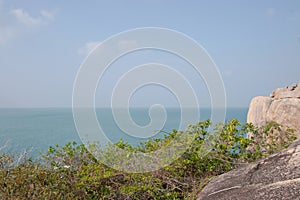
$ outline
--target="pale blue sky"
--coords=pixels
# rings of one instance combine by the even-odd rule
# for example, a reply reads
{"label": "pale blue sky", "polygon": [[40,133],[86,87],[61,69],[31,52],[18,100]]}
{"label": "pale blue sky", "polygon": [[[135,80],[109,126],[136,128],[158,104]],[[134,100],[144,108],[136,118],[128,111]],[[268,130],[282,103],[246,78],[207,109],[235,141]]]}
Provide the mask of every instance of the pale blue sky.
{"label": "pale blue sky", "polygon": [[[4,0],[0,0],[0,107],[70,107],[72,102],[72,90],[77,71],[87,52],[97,42],[103,41],[110,36],[129,29],[143,27],[161,27],[177,30],[193,38],[207,50],[219,68],[225,84],[228,107],[243,107],[248,106],[252,97],[259,95],[269,95],[272,90],[278,87],[289,85],[300,81],[300,0],[265,0],[234,1],[164,0],[74,1]],[[160,88],[152,88],[150,86],[136,95],[133,104],[139,105],[157,103],[175,105],[174,97]],[[196,78],[188,71],[187,75],[198,94],[205,90],[204,84],[200,78],[198,88]],[[97,96],[97,105],[105,105],[109,102],[104,99],[105,93]],[[170,58],[166,55],[164,59],[168,63],[185,67],[180,62]],[[114,84],[114,77],[107,77],[107,94]],[[147,54],[139,55],[140,61],[150,62],[152,57]],[[208,95],[200,96],[203,106],[209,103]],[[125,58],[121,63],[135,63],[134,59]],[[116,67],[112,74],[119,71]],[[153,91],[158,95],[154,96]]]}

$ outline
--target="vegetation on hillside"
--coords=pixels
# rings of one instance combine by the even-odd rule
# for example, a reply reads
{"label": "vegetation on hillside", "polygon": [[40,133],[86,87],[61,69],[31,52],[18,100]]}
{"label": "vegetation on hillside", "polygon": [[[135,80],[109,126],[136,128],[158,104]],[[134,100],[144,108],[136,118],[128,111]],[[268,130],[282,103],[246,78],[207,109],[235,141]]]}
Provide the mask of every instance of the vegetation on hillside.
{"label": "vegetation on hillside", "polygon": [[[211,124],[209,120],[189,126],[184,133],[190,134],[194,139],[189,149],[178,159],[170,165],[153,172],[141,173],[127,173],[110,168],[99,162],[82,144],[70,143],[62,147],[50,147],[47,153],[42,155],[40,160],[34,160],[25,156],[20,157],[1,153],[0,158],[0,199],[195,199],[199,192],[211,178],[276,152],[288,146],[295,138],[292,130],[284,128],[275,122],[270,122],[264,127],[259,129],[250,124],[241,125],[238,121],[234,119],[225,124],[220,124],[215,127],[215,134],[219,134],[218,140],[214,142],[211,151],[204,155],[200,152],[206,140],[214,134],[208,131]],[[183,132],[175,130],[171,133],[166,134],[164,138],[151,140],[136,147],[120,140],[116,145],[130,152],[151,152],[169,144],[172,139]],[[251,137],[245,137],[247,133],[251,133]],[[111,157],[117,156],[112,153]]]}

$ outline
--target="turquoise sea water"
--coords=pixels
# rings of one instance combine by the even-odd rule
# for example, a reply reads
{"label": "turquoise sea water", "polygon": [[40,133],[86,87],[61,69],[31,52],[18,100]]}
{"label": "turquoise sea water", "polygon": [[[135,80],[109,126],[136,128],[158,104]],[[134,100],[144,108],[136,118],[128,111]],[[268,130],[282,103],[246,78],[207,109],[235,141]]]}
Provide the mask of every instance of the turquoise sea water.
{"label": "turquoise sea water", "polygon": [[[30,155],[34,157],[38,156],[40,152],[45,152],[50,146],[63,145],[71,141],[81,142],[76,130],[74,122],[71,108],[50,108],[28,109],[13,109],[0,109],[0,148],[7,142],[7,147],[1,150],[10,153],[19,153],[26,149],[31,149]],[[99,123],[104,131],[112,142],[117,142],[120,138],[134,145],[144,140],[134,138],[123,133],[115,123],[112,114],[111,109],[107,108],[98,108],[96,111]],[[174,128],[178,129],[180,120],[180,109],[172,108],[166,108],[167,114],[167,119],[163,131],[168,132],[172,131]],[[142,126],[147,125],[150,121],[147,108],[132,108],[130,111],[132,118],[136,123]],[[239,120],[243,123],[246,122],[246,117],[248,108],[228,108],[226,114],[226,121],[235,118]],[[200,120],[204,120],[210,118],[210,109],[200,109]],[[154,137],[161,137],[165,133],[160,132]]]}

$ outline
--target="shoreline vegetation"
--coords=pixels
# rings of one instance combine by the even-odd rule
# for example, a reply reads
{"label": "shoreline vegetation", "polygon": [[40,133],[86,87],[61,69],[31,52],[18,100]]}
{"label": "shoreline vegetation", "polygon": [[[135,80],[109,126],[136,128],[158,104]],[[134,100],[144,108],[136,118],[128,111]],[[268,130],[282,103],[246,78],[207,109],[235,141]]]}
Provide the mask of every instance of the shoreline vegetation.
{"label": "shoreline vegetation", "polygon": [[[74,142],[61,146],[50,147],[47,153],[41,155],[39,159],[34,159],[26,156],[26,152],[21,155],[0,154],[0,199],[196,199],[197,195],[208,182],[212,178],[270,155],[288,147],[296,138],[293,130],[282,126],[275,122],[269,122],[265,126],[258,128],[250,124],[241,124],[237,119],[233,119],[224,124],[219,124],[214,127],[214,133],[208,130],[212,123],[208,120],[189,126],[185,132],[174,130],[163,137],[165,138],[150,140],[135,147],[121,140],[114,145],[130,152],[152,152],[169,144],[174,138],[183,133],[190,134],[194,140],[187,151],[170,165],[152,172],[140,173],[126,173],[106,166],[97,160],[87,149],[83,144],[78,145]],[[200,151],[206,140],[213,134],[219,134],[218,140],[214,142],[212,150],[203,156]],[[123,155],[116,155],[107,147],[106,156],[113,159]]]}

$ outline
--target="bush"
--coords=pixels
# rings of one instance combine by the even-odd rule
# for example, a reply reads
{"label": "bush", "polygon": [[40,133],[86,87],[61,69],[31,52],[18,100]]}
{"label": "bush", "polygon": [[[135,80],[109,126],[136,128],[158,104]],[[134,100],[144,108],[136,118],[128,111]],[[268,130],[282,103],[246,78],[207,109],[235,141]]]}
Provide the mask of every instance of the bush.
{"label": "bush", "polygon": [[[194,140],[189,149],[178,159],[168,166],[153,172],[141,173],[127,173],[110,168],[101,163],[81,144],[69,143],[62,147],[50,147],[47,153],[42,155],[40,160],[33,160],[24,156],[20,159],[3,153],[0,157],[0,199],[195,199],[197,194],[209,180],[213,177],[271,154],[287,147],[295,138],[292,130],[283,128],[275,122],[270,122],[263,128],[257,128],[250,124],[241,125],[238,121],[234,119],[225,124],[220,124],[215,127],[215,134],[208,131],[211,124],[209,120],[189,126],[185,132],[191,135]],[[134,147],[121,140],[116,145],[131,152],[150,152],[160,148],[170,143],[172,139],[183,133],[174,129],[172,133],[166,134],[164,138],[151,140]],[[214,141],[209,144],[210,152],[203,154],[203,148],[210,137],[215,137]],[[108,150],[106,156],[115,157],[115,155]],[[251,133],[251,137],[247,137],[247,133]]]}

